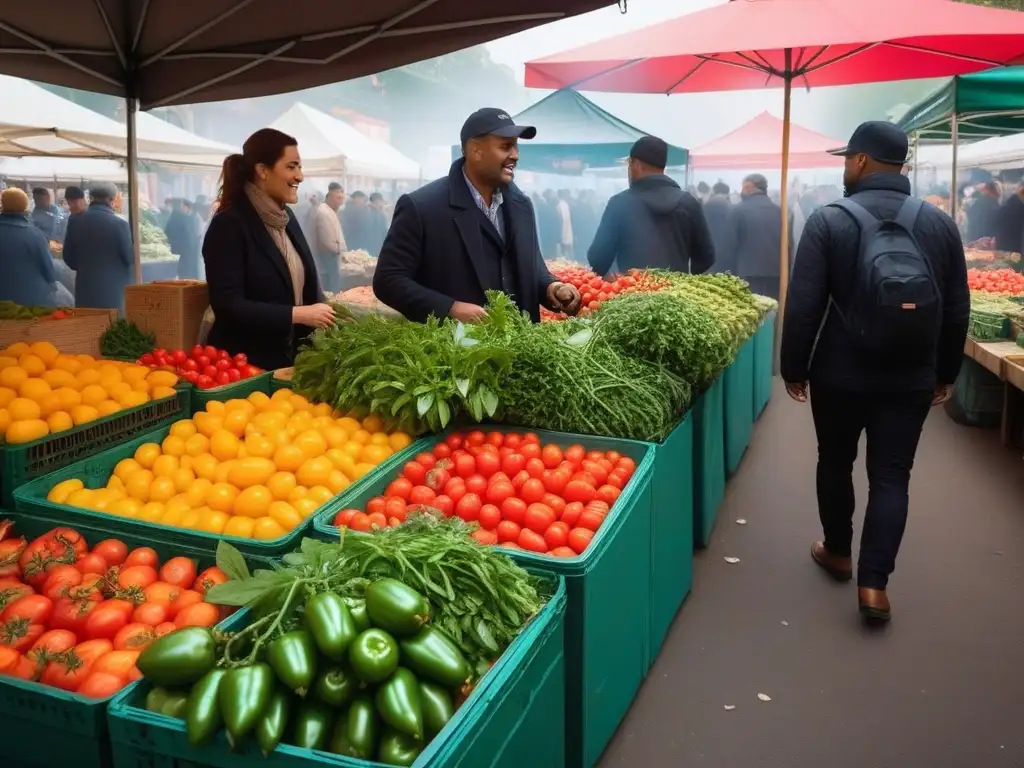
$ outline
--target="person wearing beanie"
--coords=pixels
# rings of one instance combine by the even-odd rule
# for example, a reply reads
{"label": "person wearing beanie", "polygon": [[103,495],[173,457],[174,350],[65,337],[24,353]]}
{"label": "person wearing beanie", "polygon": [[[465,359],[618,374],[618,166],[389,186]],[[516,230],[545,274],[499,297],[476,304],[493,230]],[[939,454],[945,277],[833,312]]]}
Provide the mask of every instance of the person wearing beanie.
{"label": "person wearing beanie", "polygon": [[13,187],[0,192],[0,300],[12,301],[24,306],[52,306],[56,290],[57,279],[46,236],[29,221],[29,198],[22,190]]}

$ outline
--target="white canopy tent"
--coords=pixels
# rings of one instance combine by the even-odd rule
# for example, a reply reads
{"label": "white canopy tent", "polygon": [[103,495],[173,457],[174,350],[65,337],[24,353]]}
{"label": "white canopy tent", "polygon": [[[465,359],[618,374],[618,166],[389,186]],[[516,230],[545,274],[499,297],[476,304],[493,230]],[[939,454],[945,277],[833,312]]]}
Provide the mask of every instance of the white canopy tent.
{"label": "white canopy tent", "polygon": [[420,165],[386,143],[366,136],[347,123],[302,103],[296,103],[269,126],[294,137],[298,142],[304,172],[310,176],[341,174],[399,181],[418,180],[422,173]]}
{"label": "white canopy tent", "polygon": [[54,181],[61,183],[78,185],[91,182],[105,181],[122,184],[127,182],[128,174],[123,161],[109,159],[87,158],[0,157],[0,178],[43,184]]}
{"label": "white canopy tent", "polygon": [[959,152],[959,164],[968,167],[978,167],[994,170],[1010,169],[1024,167],[1024,133],[990,138],[970,145]]}
{"label": "white canopy tent", "polygon": [[[29,157],[34,156],[76,158],[126,158],[128,154],[126,127],[120,123],[58,96],[26,80],[0,75],[0,156]],[[225,156],[237,150],[229,146],[202,138],[147,113],[138,113],[137,118],[139,160],[179,167],[219,168]]]}

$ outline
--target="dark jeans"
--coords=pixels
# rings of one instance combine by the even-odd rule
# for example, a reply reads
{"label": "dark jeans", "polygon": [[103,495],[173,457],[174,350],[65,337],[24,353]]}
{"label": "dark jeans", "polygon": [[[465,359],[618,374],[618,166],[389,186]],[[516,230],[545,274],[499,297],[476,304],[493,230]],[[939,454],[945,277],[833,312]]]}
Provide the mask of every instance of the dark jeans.
{"label": "dark jeans", "polygon": [[867,431],[866,465],[869,482],[869,495],[862,533],[857,572],[858,586],[884,590],[896,559],[907,521],[909,480],[922,428],[931,406],[932,391],[869,394],[825,389],[811,386],[811,405],[818,442],[817,491],[820,518],[828,551],[836,556],[851,557],[855,501],[852,472],[861,433]]}

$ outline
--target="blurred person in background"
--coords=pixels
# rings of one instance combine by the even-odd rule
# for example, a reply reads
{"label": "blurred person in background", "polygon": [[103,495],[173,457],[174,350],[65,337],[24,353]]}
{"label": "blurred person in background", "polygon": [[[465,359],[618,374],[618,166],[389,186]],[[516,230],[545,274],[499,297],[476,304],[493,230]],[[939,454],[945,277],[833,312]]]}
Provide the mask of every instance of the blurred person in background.
{"label": "blurred person in background", "polygon": [[378,299],[411,320],[422,322],[432,315],[438,318],[451,317],[465,323],[478,322],[485,317],[486,290],[504,291],[535,323],[540,321],[540,306],[574,315],[579,311],[581,296],[573,286],[557,282],[544,263],[537,238],[534,212],[529,200],[513,182],[519,157],[518,140],[535,138],[536,128],[518,125],[501,109],[482,108],[468,117],[459,133],[463,156],[452,164],[448,175],[399,198],[373,279],[373,290]]}
{"label": "blurred person in background", "polygon": [[1002,205],[997,216],[995,227],[996,250],[1017,253],[1024,253],[1024,180],[1016,186],[1014,193],[1010,195]]}
{"label": "blurred person in background", "polygon": [[90,308],[113,308],[124,314],[124,288],[133,282],[134,255],[129,224],[115,212],[114,205],[118,195],[117,187],[111,182],[98,182],[89,187],[89,208],[77,216],[66,234],[63,252],[64,263],[76,272],[75,289],[76,306]]}
{"label": "blurred person in background", "polygon": [[32,190],[34,205],[31,215],[31,221],[49,240],[53,240],[64,217],[61,208],[53,203],[50,191],[40,186]]}
{"label": "blurred person in background", "polygon": [[631,149],[627,169],[630,187],[609,200],[588,255],[590,266],[601,276],[607,275],[615,263],[622,272],[631,269],[654,268],[699,274],[708,270],[715,261],[715,248],[700,202],[664,173],[668,155],[668,144],[657,137],[645,136],[637,141]]}
{"label": "blurred person in background", "polygon": [[707,202],[710,197],[712,190],[706,182],[702,181],[697,184],[697,200],[702,204]]}
{"label": "blurred person in background", "polygon": [[57,224],[54,237],[59,242],[63,242],[66,236],[67,229],[73,217],[85,211],[87,207],[84,191],[79,186],[69,186],[65,190],[64,200],[67,206],[65,214]]}
{"label": "blurred person in background", "polygon": [[585,257],[595,237],[598,223],[596,212],[591,200],[592,190],[580,190],[570,202],[570,213],[573,227],[574,251],[580,260]]}
{"label": "blurred person in background", "polygon": [[340,258],[346,247],[338,214],[344,199],[344,191],[340,183],[331,182],[324,202],[321,203],[314,209],[311,246],[322,288],[325,292],[336,293],[341,290]]}
{"label": "blurred person in background", "polygon": [[9,188],[0,193],[0,300],[12,301],[24,306],[56,306],[55,300],[57,277],[46,236],[29,221],[29,199],[25,192],[16,188]]}
{"label": "blurred person in background", "polygon": [[179,257],[177,271],[178,277],[182,279],[198,279],[200,270],[200,256],[202,233],[202,223],[189,200],[179,199],[174,202],[174,209],[164,228],[171,252]]}
{"label": "blurred person in background", "polygon": [[557,210],[558,200],[553,190],[548,189],[543,192],[542,202],[535,209],[542,252],[546,259],[555,259],[558,255],[558,246],[561,229],[559,214]]}
{"label": "blurred person in background", "polygon": [[980,239],[994,237],[997,229],[997,221],[1000,211],[1001,191],[998,184],[994,181],[988,181],[977,186],[974,191],[970,207],[966,212],[967,225],[966,242],[973,242]]}
{"label": "blurred person in background", "polygon": [[[719,265],[747,281],[754,293],[778,299],[780,275],[781,207],[768,197],[768,182],[762,174],[752,174],[743,179],[740,203],[732,208],[725,230],[725,238]],[[792,225],[793,216],[790,211],[789,257],[792,261],[793,248]]]}
{"label": "blurred person in background", "polygon": [[251,363],[267,370],[291,366],[298,348],[314,329],[332,326],[336,313],[325,301],[317,276],[315,261],[294,213],[287,206],[297,203],[299,186],[304,178],[296,139],[275,129],[264,128],[251,135],[244,143],[242,153],[228,156],[223,163],[218,209],[207,231],[202,247],[214,320],[206,341],[210,344],[234,354],[245,353]]}
{"label": "blurred person in background", "polygon": [[559,226],[558,255],[562,258],[573,259],[574,234],[570,204],[571,195],[568,189],[558,190],[557,196],[556,211],[558,216]]}
{"label": "blurred person in background", "polygon": [[716,255],[716,259],[713,272],[723,271],[722,263],[727,262],[725,257],[724,248],[726,237],[726,230],[732,205],[729,186],[721,180],[713,184],[711,197],[704,203],[703,212],[710,232]]}
{"label": "blurred person in background", "polygon": [[350,250],[363,250],[369,252],[372,246],[372,213],[369,207],[368,196],[363,192],[358,190],[353,192],[341,213],[341,223],[346,242]]}
{"label": "blurred person in background", "polygon": [[370,221],[370,245],[369,252],[373,257],[378,257],[390,224],[390,218],[387,204],[383,195],[379,192],[372,192],[369,199]]}

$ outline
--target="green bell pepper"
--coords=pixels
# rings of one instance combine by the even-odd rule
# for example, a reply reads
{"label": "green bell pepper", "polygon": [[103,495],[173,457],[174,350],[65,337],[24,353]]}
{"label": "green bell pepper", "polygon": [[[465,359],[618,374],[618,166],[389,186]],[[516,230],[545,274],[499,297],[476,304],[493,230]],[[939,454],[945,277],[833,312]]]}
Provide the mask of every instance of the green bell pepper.
{"label": "green bell pepper", "polygon": [[399,658],[399,647],[394,638],[382,630],[374,628],[365,631],[358,635],[349,648],[349,659],[353,670],[360,679],[370,683],[380,683],[387,679],[398,668]]}
{"label": "green bell pepper", "polygon": [[396,766],[412,766],[426,745],[423,741],[391,728],[386,728],[381,738],[378,751],[377,762],[387,765]]}
{"label": "green bell pepper", "polygon": [[423,716],[425,733],[428,738],[432,738],[443,729],[446,724],[454,715],[455,710],[452,698],[448,691],[436,683],[426,680],[420,680],[419,685]]}
{"label": "green bell pepper", "polygon": [[196,682],[212,669],[216,665],[215,643],[209,629],[198,627],[188,627],[170,633],[154,641],[139,655],[136,664],[141,673],[155,685],[165,687],[181,687],[190,685]]}
{"label": "green bell pepper", "polygon": [[299,696],[303,698],[315,679],[317,662],[316,644],[311,633],[303,629],[285,633],[269,644],[266,655],[266,660],[280,681]]}
{"label": "green bell pepper", "polygon": [[332,708],[319,702],[311,701],[303,701],[299,703],[294,720],[292,737],[290,743],[300,748],[321,750],[327,747],[331,738],[335,712]]}
{"label": "green bell pepper", "polygon": [[361,630],[357,626],[348,607],[340,596],[332,592],[324,592],[314,596],[307,601],[304,611],[304,624],[311,634],[320,653],[332,661],[339,662],[344,660],[349,646]]}
{"label": "green bell pepper", "polygon": [[355,694],[359,687],[359,683],[351,671],[340,665],[328,667],[321,671],[317,678],[313,688],[315,696],[322,702],[334,707],[344,706]]}
{"label": "green bell pepper", "polygon": [[367,610],[365,600],[354,598],[344,598],[344,601],[349,610],[351,616],[358,632],[362,632],[372,627]]}
{"label": "green bell pepper", "polygon": [[403,661],[420,676],[436,681],[449,689],[455,689],[465,684],[472,674],[471,668],[458,646],[439,630],[429,626],[423,628],[413,637],[403,638],[400,642]]}
{"label": "green bell pepper", "polygon": [[188,693],[158,687],[154,687],[147,695],[145,702],[145,707],[148,711],[172,717],[182,719],[188,699]]}
{"label": "green bell pepper", "polygon": [[277,747],[284,735],[288,724],[292,706],[293,697],[291,692],[282,686],[277,686],[270,699],[255,728],[255,739],[264,757],[268,757]]}
{"label": "green bell pepper", "polygon": [[270,701],[276,681],[274,673],[267,663],[258,663],[251,666],[236,668],[227,671],[219,688],[218,699],[220,710],[224,720],[229,745],[234,749],[241,746],[245,738],[255,727]]}
{"label": "green bell pepper", "polygon": [[398,580],[384,577],[366,587],[365,598],[367,611],[372,624],[398,637],[416,634],[429,618],[429,603],[420,593]]}
{"label": "green bell pepper", "polygon": [[219,702],[219,689],[226,673],[221,669],[214,669],[209,672],[192,687],[185,713],[186,731],[189,743],[194,747],[200,747],[209,742],[220,728],[223,722]]}
{"label": "green bell pepper", "polygon": [[422,739],[424,735],[424,721],[419,682],[414,674],[407,669],[399,667],[389,679],[378,688],[375,698],[376,707],[383,721],[394,729],[418,739]]}
{"label": "green bell pepper", "polygon": [[376,750],[379,727],[378,715],[373,703],[368,697],[360,696],[355,699],[347,710],[341,713],[336,722],[329,749],[333,753],[365,760],[372,759]]}

